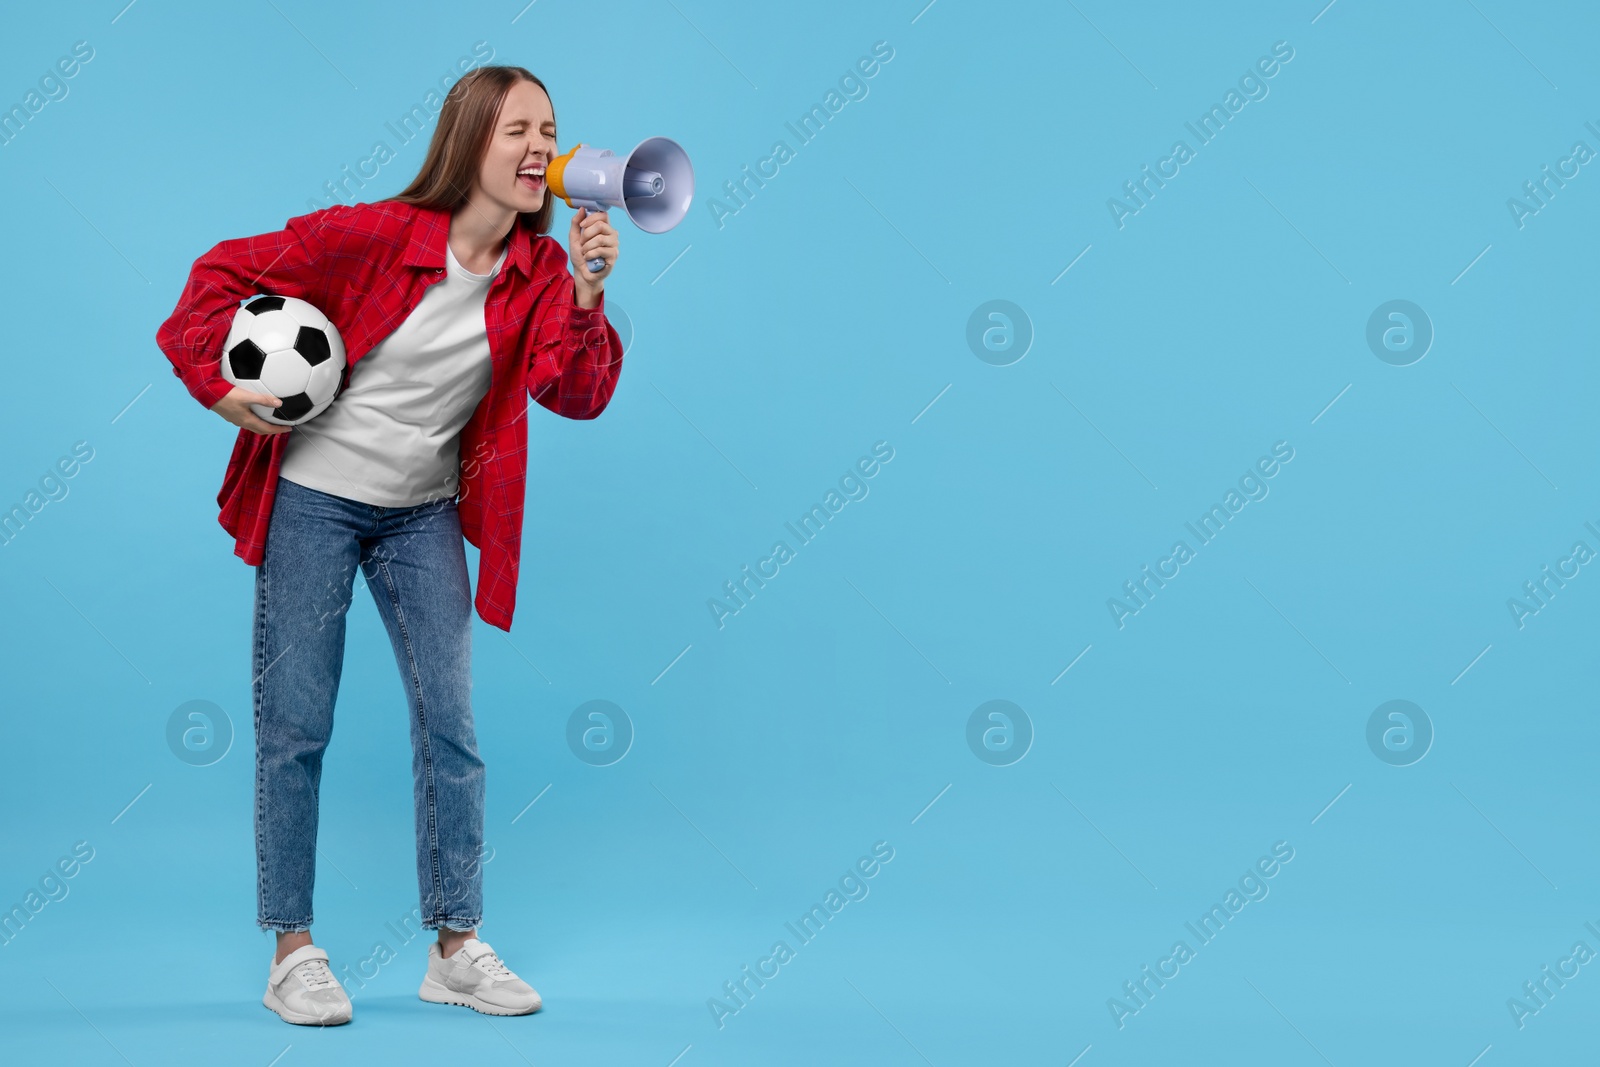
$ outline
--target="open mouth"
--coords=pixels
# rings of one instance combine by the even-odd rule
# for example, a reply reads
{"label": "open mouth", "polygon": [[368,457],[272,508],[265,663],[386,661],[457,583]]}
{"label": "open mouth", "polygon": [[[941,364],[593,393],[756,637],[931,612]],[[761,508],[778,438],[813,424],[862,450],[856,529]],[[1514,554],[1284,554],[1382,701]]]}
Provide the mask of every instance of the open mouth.
{"label": "open mouth", "polygon": [[518,182],[530,190],[538,191],[544,188],[544,177],[545,171],[543,167],[527,167],[518,171]]}

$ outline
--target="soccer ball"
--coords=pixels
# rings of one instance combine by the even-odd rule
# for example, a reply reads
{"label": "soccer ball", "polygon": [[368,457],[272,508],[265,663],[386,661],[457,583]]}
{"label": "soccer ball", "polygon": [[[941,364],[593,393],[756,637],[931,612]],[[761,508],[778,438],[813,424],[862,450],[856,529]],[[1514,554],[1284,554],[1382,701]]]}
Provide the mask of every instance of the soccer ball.
{"label": "soccer ball", "polygon": [[283,402],[278,408],[251,403],[250,409],[263,420],[278,425],[298,425],[320,414],[349,383],[345,349],[337,329],[320,310],[302,299],[261,294],[243,305],[235,314],[221,360],[221,372],[226,381],[249,390],[274,396]]}

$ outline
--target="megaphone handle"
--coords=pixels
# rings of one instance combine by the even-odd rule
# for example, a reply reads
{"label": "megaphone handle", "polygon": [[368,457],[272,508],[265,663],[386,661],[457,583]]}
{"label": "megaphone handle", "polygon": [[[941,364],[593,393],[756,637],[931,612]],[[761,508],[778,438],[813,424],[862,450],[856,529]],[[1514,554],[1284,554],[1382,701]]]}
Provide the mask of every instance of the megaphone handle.
{"label": "megaphone handle", "polygon": [[[586,266],[589,272],[593,273],[597,273],[601,271],[605,268],[605,260],[600,257],[597,257],[586,260]],[[586,209],[586,214],[594,214],[600,211],[604,211],[609,209],[603,207],[599,208],[592,207],[587,204],[579,204]]]}

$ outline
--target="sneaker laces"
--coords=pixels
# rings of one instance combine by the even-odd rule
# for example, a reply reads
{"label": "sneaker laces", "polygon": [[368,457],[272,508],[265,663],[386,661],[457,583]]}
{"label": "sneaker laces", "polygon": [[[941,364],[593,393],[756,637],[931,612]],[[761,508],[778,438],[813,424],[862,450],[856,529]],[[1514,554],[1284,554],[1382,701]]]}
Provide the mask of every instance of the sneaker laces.
{"label": "sneaker laces", "polygon": [[491,949],[478,956],[472,963],[480,968],[492,978],[503,980],[512,979],[516,977]]}
{"label": "sneaker laces", "polygon": [[318,959],[314,959],[303,962],[295,968],[295,972],[310,990],[317,990],[333,986],[336,980],[330,971],[325,961]]}

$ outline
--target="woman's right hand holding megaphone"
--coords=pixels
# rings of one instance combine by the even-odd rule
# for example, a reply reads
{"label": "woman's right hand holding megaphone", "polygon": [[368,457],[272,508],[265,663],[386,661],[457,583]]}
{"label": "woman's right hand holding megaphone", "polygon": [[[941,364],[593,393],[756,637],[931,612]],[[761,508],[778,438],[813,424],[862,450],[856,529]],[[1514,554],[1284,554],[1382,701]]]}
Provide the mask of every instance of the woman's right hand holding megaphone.
{"label": "woman's right hand holding megaphone", "polygon": [[[603,211],[593,212],[581,205],[571,219],[568,242],[576,291],[581,306],[591,307],[597,304],[602,281],[611,273],[618,255],[618,233],[609,223],[608,214]],[[604,267],[598,271],[590,271],[585,264],[596,259],[604,260]],[[582,298],[587,295],[593,302],[585,304]]]}

